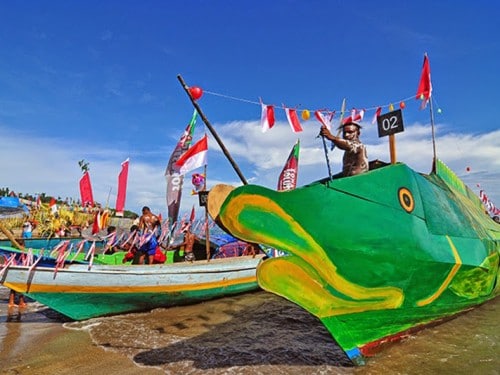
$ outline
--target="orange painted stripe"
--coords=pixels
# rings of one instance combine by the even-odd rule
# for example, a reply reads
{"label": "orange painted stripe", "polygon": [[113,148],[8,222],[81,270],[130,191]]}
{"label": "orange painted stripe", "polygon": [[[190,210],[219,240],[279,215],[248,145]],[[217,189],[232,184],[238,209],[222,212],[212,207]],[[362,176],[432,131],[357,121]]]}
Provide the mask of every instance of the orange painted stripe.
{"label": "orange painted stripe", "polygon": [[211,289],[220,288],[249,283],[257,283],[256,275],[250,277],[214,282],[192,284],[147,286],[88,286],[66,285],[38,284],[30,284],[28,289],[26,283],[21,283],[5,282],[4,286],[21,293],[107,293],[147,293],[170,292],[184,292]]}

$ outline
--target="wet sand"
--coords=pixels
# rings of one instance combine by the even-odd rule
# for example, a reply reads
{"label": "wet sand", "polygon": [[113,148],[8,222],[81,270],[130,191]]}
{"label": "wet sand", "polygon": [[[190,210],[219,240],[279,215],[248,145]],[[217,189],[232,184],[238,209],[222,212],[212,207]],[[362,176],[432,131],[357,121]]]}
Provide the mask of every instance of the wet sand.
{"label": "wet sand", "polygon": [[28,307],[19,315],[17,308],[7,311],[8,290],[0,286],[0,374],[90,374],[94,375],[163,374],[219,375],[240,374],[265,375],[342,374],[347,375],[366,374],[375,375],[398,374],[499,374],[498,342],[500,342],[500,298],[496,299],[450,321],[422,331],[386,349],[368,360],[366,366],[354,367],[320,322],[302,309],[279,297],[263,292],[250,293],[196,304],[75,322],[42,305],[28,300]]}
{"label": "wet sand", "polygon": [[96,345],[92,342],[88,332],[68,329],[63,327],[63,318],[59,317],[55,320],[47,319],[47,314],[55,314],[51,310],[41,307],[36,302],[28,301],[28,307],[21,310],[17,307],[8,308],[8,290],[1,286],[0,295],[0,351],[0,373],[8,375],[54,374],[120,374],[124,375],[141,374],[163,374],[163,371],[149,367],[141,368],[126,356],[103,348]]}

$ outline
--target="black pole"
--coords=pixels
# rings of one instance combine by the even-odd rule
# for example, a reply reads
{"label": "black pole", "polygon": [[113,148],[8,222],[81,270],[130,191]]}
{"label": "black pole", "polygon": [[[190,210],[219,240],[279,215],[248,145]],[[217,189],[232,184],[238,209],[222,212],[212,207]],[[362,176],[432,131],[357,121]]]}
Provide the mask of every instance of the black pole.
{"label": "black pole", "polygon": [[236,163],[232,158],[222,141],[202,111],[200,107],[196,101],[192,97],[189,91],[189,88],[184,81],[180,74],[177,77],[183,88],[187,94],[191,101],[193,105],[197,111],[210,132],[217,142],[225,155],[234,169],[244,185],[247,185],[248,183]]}

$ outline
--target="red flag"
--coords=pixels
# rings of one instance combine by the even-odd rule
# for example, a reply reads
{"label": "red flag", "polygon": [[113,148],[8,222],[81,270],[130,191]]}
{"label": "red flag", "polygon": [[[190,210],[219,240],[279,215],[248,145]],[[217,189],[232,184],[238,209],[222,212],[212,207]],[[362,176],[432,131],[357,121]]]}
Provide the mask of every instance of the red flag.
{"label": "red flag", "polygon": [[208,138],[205,133],[205,136],[191,147],[182,155],[179,158],[175,163],[175,169],[178,170],[179,174],[184,175],[184,174],[207,164],[208,144]]}
{"label": "red flag", "polygon": [[286,114],[286,116],[291,127],[293,132],[295,133],[303,131],[301,124],[300,124],[296,110],[284,107]]}
{"label": "red flag", "polygon": [[122,167],[118,177],[118,189],[116,203],[116,216],[120,216],[123,217],[126,198],[126,194],[128,175],[129,161],[128,157],[121,165]]}
{"label": "red flag", "polygon": [[298,171],[299,150],[300,148],[299,139],[292,149],[290,153],[286,163],[279,177],[278,185],[277,190],[279,191],[290,190],[295,189],[297,181]]}
{"label": "red flag", "polygon": [[416,99],[422,99],[422,104],[421,109],[425,108],[431,96],[432,91],[431,74],[429,60],[426,53],[424,56],[424,60],[420,80],[416,95]]}
{"label": "red flag", "polygon": [[190,216],[190,222],[193,223],[195,219],[195,206],[193,205]]}
{"label": "red flag", "polygon": [[89,173],[90,172],[86,171],[80,180],[80,191],[82,206],[85,206],[84,207],[88,205],[93,206],[94,204],[92,190]]}
{"label": "red flag", "polygon": [[265,132],[273,127],[275,122],[274,107],[275,106],[269,105],[265,105],[261,100],[261,106],[262,110],[261,117],[261,122],[262,132]]}

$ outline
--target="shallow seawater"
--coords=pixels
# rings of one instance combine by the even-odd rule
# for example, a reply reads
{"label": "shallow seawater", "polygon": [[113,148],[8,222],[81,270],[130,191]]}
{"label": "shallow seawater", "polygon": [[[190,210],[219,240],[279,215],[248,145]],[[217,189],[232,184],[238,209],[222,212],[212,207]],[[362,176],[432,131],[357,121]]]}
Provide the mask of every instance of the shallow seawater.
{"label": "shallow seawater", "polygon": [[[155,310],[147,312],[92,319],[80,322],[71,321],[54,311],[32,301],[25,313],[9,316],[10,321],[17,320],[20,324],[0,324],[0,337],[15,336],[22,339],[22,330],[30,326],[30,322],[60,324],[69,329],[86,331],[95,343],[107,350],[125,355],[140,367],[145,366],[159,368],[168,374],[365,374],[500,374],[499,346],[500,338],[500,297],[441,325],[426,329],[386,348],[376,356],[369,359],[364,367],[354,367],[321,323],[316,318],[284,299],[262,291],[233,296],[193,305]],[[17,340],[17,347],[1,349],[22,351],[22,340]]]}
{"label": "shallow seawater", "polygon": [[88,330],[94,342],[110,350],[117,351],[126,355],[139,365],[159,367],[169,373],[198,374],[373,374],[431,374],[435,373],[472,374],[499,374],[500,365],[498,344],[500,337],[499,298],[443,324],[420,332],[399,343],[392,345],[375,357],[369,359],[366,366],[354,367],[323,326],[320,321],[295,305],[277,296],[261,291],[253,293],[220,299],[194,305],[164,309],[157,309],[150,312],[93,319],[83,322],[66,323],[67,328]]}

